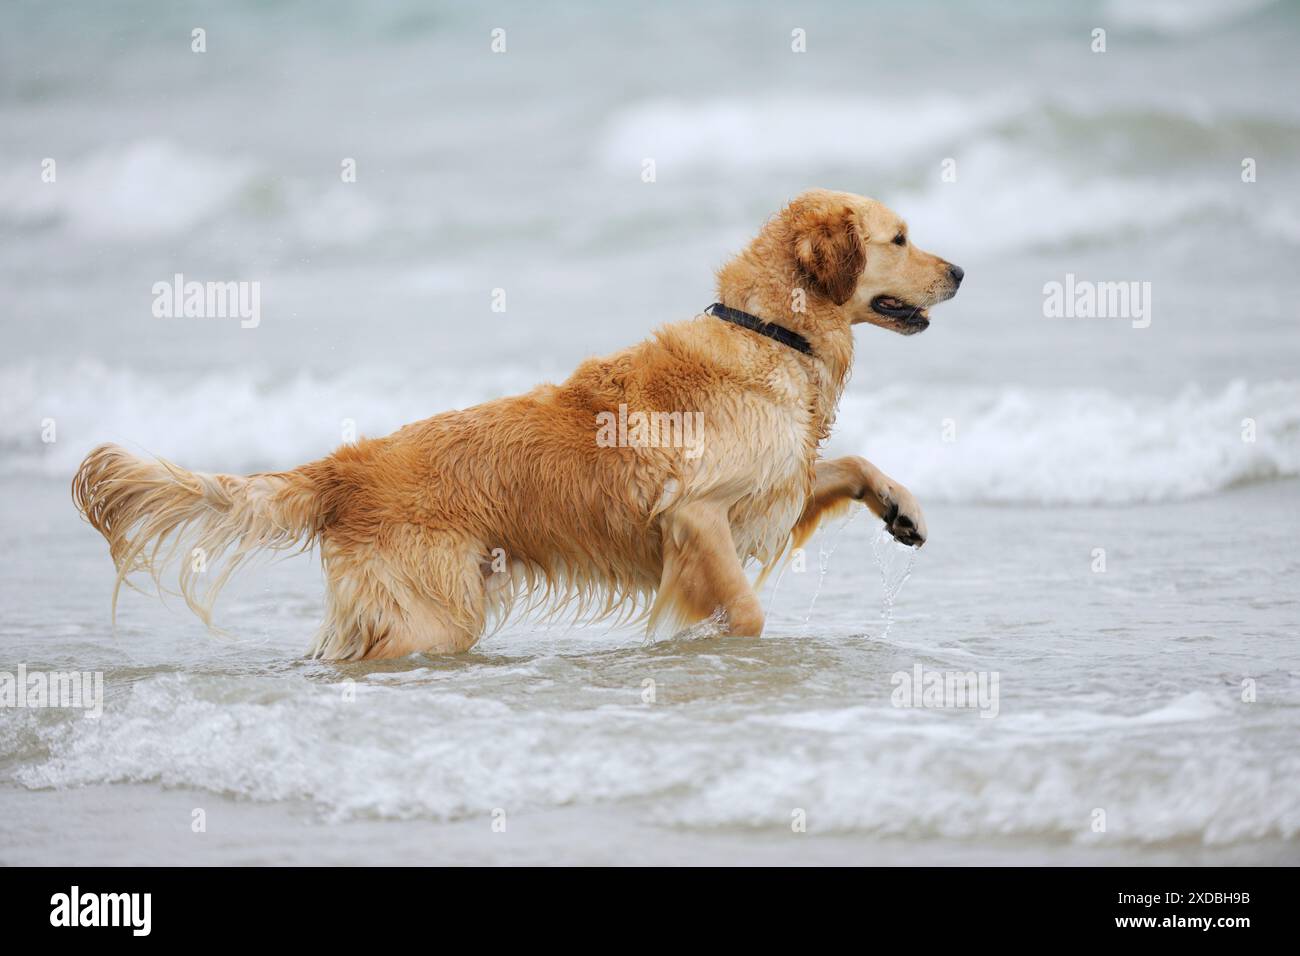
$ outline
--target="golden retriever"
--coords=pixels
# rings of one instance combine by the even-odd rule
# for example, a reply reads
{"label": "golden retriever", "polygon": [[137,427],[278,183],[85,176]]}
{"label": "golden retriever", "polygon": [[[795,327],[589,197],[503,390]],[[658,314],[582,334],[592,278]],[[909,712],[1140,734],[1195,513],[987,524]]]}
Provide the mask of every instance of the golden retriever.
{"label": "golden retriever", "polygon": [[[73,498],[82,514],[107,540],[118,573],[112,605],[129,573],[144,570],[154,576],[181,550],[179,582],[187,603],[209,626],[214,597],[233,571],[259,550],[319,546],[327,580],[327,614],[311,650],[316,658],[354,660],[466,651],[494,624],[520,605],[597,616],[644,617],[651,631],[715,618],[721,633],[759,636],[765,619],[745,564],[756,561],[767,574],[789,547],[801,546],[827,514],[862,500],[904,544],[925,542],[926,523],[912,494],[861,457],[819,460],[853,357],[852,325],[868,323],[908,335],[928,327],[927,308],[956,294],[963,270],[913,245],[903,220],[879,202],[849,193],[813,189],[789,203],[717,276],[719,304],[690,320],[667,325],[636,346],[582,363],[567,381],[410,424],[386,437],[359,441],[291,471],[240,476],[197,473],[105,444],[90,452],[72,482]],[[701,425],[689,442],[680,420]],[[668,425],[668,441],[648,425]]]}

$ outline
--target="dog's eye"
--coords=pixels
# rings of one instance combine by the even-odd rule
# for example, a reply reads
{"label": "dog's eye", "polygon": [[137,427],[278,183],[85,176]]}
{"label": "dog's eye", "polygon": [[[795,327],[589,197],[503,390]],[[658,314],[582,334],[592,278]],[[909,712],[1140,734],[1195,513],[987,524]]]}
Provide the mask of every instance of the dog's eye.
{"label": "dog's eye", "polygon": [[906,236],[902,233],[897,234],[892,241],[894,245],[902,246],[906,245]]}

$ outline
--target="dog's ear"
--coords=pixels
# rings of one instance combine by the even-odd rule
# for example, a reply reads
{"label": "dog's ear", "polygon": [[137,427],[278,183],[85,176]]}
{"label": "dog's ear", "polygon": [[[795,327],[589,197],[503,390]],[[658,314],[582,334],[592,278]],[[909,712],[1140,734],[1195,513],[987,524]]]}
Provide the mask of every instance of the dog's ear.
{"label": "dog's ear", "polygon": [[838,205],[828,207],[821,203],[810,203],[791,208],[796,260],[810,285],[840,306],[851,298],[866,262],[865,244],[857,226],[854,211],[850,207]]}

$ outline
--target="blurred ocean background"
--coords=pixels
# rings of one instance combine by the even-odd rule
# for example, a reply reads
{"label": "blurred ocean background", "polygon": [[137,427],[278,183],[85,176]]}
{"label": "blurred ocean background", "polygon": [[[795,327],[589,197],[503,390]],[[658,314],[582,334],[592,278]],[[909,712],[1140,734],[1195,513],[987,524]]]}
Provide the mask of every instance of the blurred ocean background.
{"label": "blurred ocean background", "polygon": [[[0,8],[0,482],[3,486],[0,667],[105,669],[111,699],[101,722],[58,711],[0,713],[0,862],[34,859],[113,820],[139,821],[97,847],[102,860],[318,861],[319,840],[291,846],[282,812],[337,833],[344,860],[531,859],[478,824],[497,805],[550,823],[517,840],[540,860],[804,858],[808,860],[1300,860],[1299,652],[1300,347],[1295,290],[1300,237],[1300,7],[1289,2],[905,3],[31,3]],[[335,448],[349,419],[363,435],[565,376],[581,358],[618,349],[713,302],[713,274],[788,198],[814,185],[875,195],[907,218],[916,243],[966,268],[964,288],[919,338],[860,328],[857,361],[829,452],[865,454],[919,495],[932,531],[885,628],[880,613],[907,564],[864,517],[820,539],[828,570],[784,576],[762,642],[644,642],[639,633],[513,625],[465,658],[339,669],[298,660],[320,615],[321,585],[312,558],[271,569],[217,608],[237,644],[211,640],[188,615],[130,595],[110,636],[106,548],[73,514],[66,483],[90,446],[111,439],[206,471],[289,468]],[[1002,673],[1001,716],[892,709],[890,675],[914,664]],[[1152,283],[1151,321],[1044,318],[1043,285],[1066,278]],[[152,286],[179,273],[194,281],[259,281],[262,320],[154,318]],[[190,837],[188,793],[242,821],[219,851]],[[157,808],[177,800],[176,845],[156,842]],[[791,808],[808,809],[808,841],[791,844]],[[662,685],[654,707],[640,701],[647,676]],[[1109,833],[1089,829],[1096,807],[1109,808]],[[337,702],[348,679],[361,691],[348,710]],[[1244,678],[1258,682],[1258,702],[1240,702]],[[1090,570],[1096,547],[1109,551],[1105,574]],[[191,52],[192,29],[206,30],[206,53]]]}

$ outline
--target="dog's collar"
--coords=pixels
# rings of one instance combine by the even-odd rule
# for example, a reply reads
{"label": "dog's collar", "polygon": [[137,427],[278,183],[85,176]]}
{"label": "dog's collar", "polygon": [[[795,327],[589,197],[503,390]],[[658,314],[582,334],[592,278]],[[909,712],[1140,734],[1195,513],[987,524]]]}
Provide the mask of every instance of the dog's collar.
{"label": "dog's collar", "polygon": [[800,334],[778,324],[766,322],[751,314],[715,302],[706,309],[704,313],[743,327],[772,339],[803,354],[812,355],[812,347],[806,338]]}

